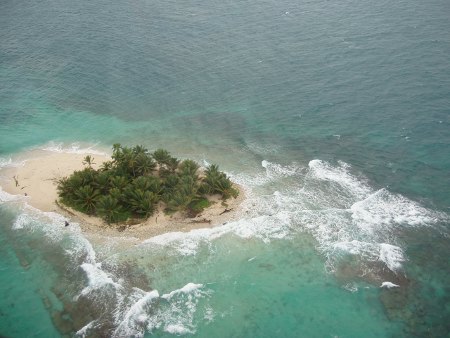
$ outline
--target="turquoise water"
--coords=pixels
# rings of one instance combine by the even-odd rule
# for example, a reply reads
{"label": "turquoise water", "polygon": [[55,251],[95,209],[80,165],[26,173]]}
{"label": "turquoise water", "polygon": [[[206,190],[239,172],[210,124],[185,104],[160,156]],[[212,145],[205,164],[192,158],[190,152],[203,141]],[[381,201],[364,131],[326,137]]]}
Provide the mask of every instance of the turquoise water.
{"label": "turquoise water", "polygon": [[[107,151],[113,143],[142,144],[153,150],[164,145],[176,156],[217,163],[246,189],[248,197],[239,220],[214,229],[159,236],[127,250],[114,242],[107,246],[91,243],[74,227],[69,231],[59,228],[62,216],[42,213],[27,206],[25,202],[0,191],[1,268],[0,335],[9,337],[108,336],[154,336],[245,337],[447,337],[450,331],[449,286],[450,129],[449,4],[445,1],[266,1],[195,1],[73,2],[38,1],[0,2],[0,166],[18,165],[34,149],[53,151]],[[382,281],[398,284],[400,288],[380,288]]]}

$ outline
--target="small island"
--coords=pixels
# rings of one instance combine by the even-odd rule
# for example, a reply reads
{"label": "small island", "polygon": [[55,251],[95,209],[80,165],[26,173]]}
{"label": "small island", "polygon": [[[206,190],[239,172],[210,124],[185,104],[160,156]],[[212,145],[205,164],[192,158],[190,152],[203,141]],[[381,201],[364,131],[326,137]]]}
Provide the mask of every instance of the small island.
{"label": "small island", "polygon": [[82,163],[86,166],[83,170],[75,171],[68,177],[64,177],[58,180],[57,189],[60,203],[73,209],[88,215],[100,217],[109,224],[125,222],[139,223],[153,215],[156,209],[161,208],[168,215],[178,212],[182,213],[187,217],[194,218],[213,203],[212,195],[219,195],[224,203],[230,197],[236,198],[239,193],[225,173],[220,171],[217,165],[213,164],[209,166],[202,173],[199,166],[195,161],[188,159],[182,161],[170,155],[167,150],[159,149],[151,153],[143,146],[126,147],[115,143],[110,161],[103,162],[97,170],[93,168],[94,158],[88,154]]}
{"label": "small island", "polygon": [[[195,229],[215,226],[239,219],[243,211],[241,205],[245,198],[244,189],[229,179],[226,174],[220,171],[216,164],[201,168],[195,161],[175,159],[167,150],[159,149],[151,153],[142,146],[126,147],[116,144],[111,155],[95,150],[83,152],[36,149],[19,154],[15,161],[20,164],[0,168],[0,185],[2,190],[11,195],[13,201],[22,201],[42,212],[55,212],[64,216],[69,224],[68,230],[77,231],[78,227],[93,240],[102,242],[112,238],[123,239],[128,243],[138,243],[143,240],[170,232],[187,232]],[[66,223],[62,222],[54,225],[64,227]]]}

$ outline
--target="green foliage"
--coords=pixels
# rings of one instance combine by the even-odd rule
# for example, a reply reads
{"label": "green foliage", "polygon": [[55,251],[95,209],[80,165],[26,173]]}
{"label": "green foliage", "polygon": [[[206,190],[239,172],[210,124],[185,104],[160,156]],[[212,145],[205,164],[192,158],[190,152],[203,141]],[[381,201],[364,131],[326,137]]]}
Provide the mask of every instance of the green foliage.
{"label": "green foliage", "polygon": [[156,168],[156,164],[150,156],[144,153],[140,153],[135,156],[135,171],[137,176],[146,175],[151,174],[154,169]]}
{"label": "green foliage", "polygon": [[113,198],[117,200],[118,202],[121,201],[122,201],[123,197],[123,190],[122,190],[118,188],[111,188],[109,191],[109,195]]}
{"label": "green foliage", "polygon": [[173,174],[166,177],[164,183],[163,183],[165,191],[166,190],[171,190],[175,188],[178,184],[180,181],[180,177],[174,174]]}
{"label": "green foliage", "polygon": [[174,173],[177,169],[179,164],[179,160],[176,158],[171,156],[169,152],[166,150],[162,149],[158,149],[153,153],[153,157],[159,166],[159,173],[161,177],[164,177]]}
{"label": "green foliage", "polygon": [[83,162],[86,166],[83,170],[75,171],[71,176],[59,179],[57,189],[61,202],[82,212],[102,217],[108,224],[125,221],[130,217],[135,218],[146,218],[152,215],[160,202],[164,204],[166,212],[184,212],[192,216],[201,212],[210,205],[207,196],[213,194],[221,194],[224,199],[238,195],[229,178],[214,165],[207,168],[204,179],[198,176],[199,165],[191,160],[185,160],[181,162],[170,154],[167,150],[159,149],[152,154],[143,146],[125,147],[119,144],[113,144],[112,160],[103,163],[98,170],[92,169],[93,158],[89,155],[84,158]]}
{"label": "green foliage", "polygon": [[205,176],[204,181],[205,185],[201,188],[205,191],[212,194],[221,194],[223,199],[227,199],[232,196],[236,198],[239,192],[234,188],[230,179],[226,175],[226,174],[220,171],[217,165],[214,164],[209,166],[205,172]]}
{"label": "green foliage", "polygon": [[89,214],[93,213],[95,209],[96,203],[100,195],[98,190],[95,190],[92,186],[88,185],[84,185],[75,190],[74,194],[75,196],[74,200],[79,208],[85,212]]}
{"label": "green foliage", "polygon": [[187,211],[187,209],[190,203],[193,202],[194,198],[193,196],[188,194],[184,191],[180,190],[182,191],[176,191],[172,194],[170,196],[166,203],[166,211],[170,213],[178,211]]}
{"label": "green foliage", "polygon": [[205,209],[209,207],[211,204],[207,198],[200,198],[190,203],[188,207],[192,215],[196,215],[200,213]]}
{"label": "green foliage", "polygon": [[121,207],[117,198],[111,195],[100,196],[96,206],[98,215],[102,217],[109,224],[117,221],[121,212]]}
{"label": "green foliage", "polygon": [[199,170],[199,165],[194,161],[189,159],[182,161],[179,167],[180,169],[181,175],[186,176],[190,176],[195,178],[198,176],[196,175],[198,168]]}
{"label": "green foliage", "polygon": [[167,164],[169,160],[170,162],[171,157],[170,153],[166,150],[162,149],[158,149],[153,153],[153,157],[158,164],[160,165]]}
{"label": "green foliage", "polygon": [[141,176],[133,180],[132,184],[135,189],[139,189],[145,191],[150,191],[158,195],[160,194],[162,190],[162,186],[161,181],[159,178],[151,176]]}
{"label": "green foliage", "polygon": [[152,215],[155,209],[155,205],[158,201],[158,195],[150,191],[146,191],[139,189],[134,188],[133,186],[129,186],[125,191],[125,194],[127,198],[127,204],[130,210],[139,216],[148,217]]}
{"label": "green foliage", "polygon": [[105,161],[105,163],[104,161],[100,167],[100,171],[109,171],[111,170],[113,166],[113,162],[111,161]]}
{"label": "green foliage", "polygon": [[122,190],[129,184],[128,178],[124,176],[111,176],[110,179],[110,186],[117,189]]}
{"label": "green foliage", "polygon": [[94,158],[90,155],[86,155],[82,163],[85,165],[88,165],[90,167],[94,164],[96,164],[92,161],[94,161]]}
{"label": "green foliage", "polygon": [[99,190],[102,194],[107,193],[110,187],[110,183],[111,173],[107,171],[101,171],[96,174],[92,183],[92,186]]}

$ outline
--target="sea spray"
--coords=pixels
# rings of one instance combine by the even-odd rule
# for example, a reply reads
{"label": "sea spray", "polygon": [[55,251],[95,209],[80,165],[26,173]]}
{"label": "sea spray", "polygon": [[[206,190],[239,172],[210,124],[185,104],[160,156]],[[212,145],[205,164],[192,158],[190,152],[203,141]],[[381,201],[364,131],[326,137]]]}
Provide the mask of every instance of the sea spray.
{"label": "sea spray", "polygon": [[[313,235],[318,249],[325,259],[325,267],[353,292],[359,291],[358,284],[352,281],[358,277],[375,284],[388,280],[400,285],[405,283],[397,274],[403,274],[403,263],[407,260],[397,236],[403,227],[432,226],[442,218],[440,214],[429,210],[401,196],[392,194],[386,189],[377,190],[370,188],[366,179],[355,176],[349,164],[339,163],[336,167],[323,161],[313,161],[308,170],[293,164],[284,169],[283,165],[264,163],[265,169],[274,167],[260,179],[240,177],[241,183],[249,182],[248,197],[241,207],[240,219],[212,228],[198,229],[185,233],[179,232],[165,234],[147,239],[133,249],[111,254],[111,249],[95,248],[80,231],[75,222],[69,230],[62,226],[64,217],[54,213],[43,213],[24,204],[13,226],[15,231],[37,232],[46,236],[53,244],[64,249],[65,259],[74,265],[63,281],[70,276],[82,284],[69,284],[73,299],[64,298],[61,291],[55,291],[64,304],[64,311],[53,319],[63,328],[64,313],[71,312],[72,320],[70,325],[79,336],[88,336],[92,334],[107,334],[119,337],[125,335],[143,336],[145,332],[155,332],[160,331],[172,334],[191,334],[197,331],[198,321],[214,317],[215,309],[203,301],[215,296],[200,283],[189,283],[182,287],[160,295],[159,291],[151,289],[151,284],[144,276],[151,276],[152,272],[141,271],[135,260],[141,255],[160,255],[177,260],[183,257],[194,257],[200,254],[209,256],[217,243],[235,238],[251,242],[256,240],[269,245],[279,240],[294,241],[299,234],[306,233]],[[282,185],[285,180],[298,182],[286,189]],[[276,190],[270,184],[275,181],[281,184]],[[82,308],[87,309],[90,316],[82,313]],[[247,263],[253,263],[253,259],[247,259]],[[153,266],[164,263],[152,262]],[[134,258],[127,259],[128,254]]]}

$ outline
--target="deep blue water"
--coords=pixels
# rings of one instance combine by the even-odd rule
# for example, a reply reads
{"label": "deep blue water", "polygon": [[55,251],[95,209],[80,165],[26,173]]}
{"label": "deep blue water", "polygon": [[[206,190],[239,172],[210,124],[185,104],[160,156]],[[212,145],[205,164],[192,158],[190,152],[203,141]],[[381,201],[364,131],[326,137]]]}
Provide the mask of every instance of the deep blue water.
{"label": "deep blue water", "polygon": [[[133,326],[139,334],[167,335],[181,333],[203,336],[406,337],[419,336],[445,337],[450,332],[448,307],[450,180],[450,5],[448,1],[239,1],[138,1],[128,2],[89,1],[1,1],[0,5],[0,162],[3,166],[31,149],[57,145],[70,150],[74,141],[107,150],[113,143],[143,144],[151,150],[163,146],[178,156],[216,162],[249,190],[248,214],[221,235],[196,236],[165,242],[160,251],[146,247],[117,254],[115,266],[103,247],[94,247],[97,257],[71,256],[76,239],[46,229],[53,221],[3,197],[0,215],[2,272],[0,334],[13,337],[58,335],[54,317],[68,301],[90,285],[86,298],[106,301],[108,311],[119,313],[118,318],[98,321],[100,329],[120,336]],[[140,324],[125,322],[126,308],[144,296],[132,288],[157,289],[161,296],[190,283],[204,285],[156,305],[149,300]],[[122,303],[102,289],[108,283],[95,284],[93,274],[125,285],[118,294],[126,300]],[[377,288],[384,277],[401,284],[401,288],[387,291]],[[92,313],[91,320],[97,320],[102,311],[86,301],[74,302]],[[128,262],[134,278],[112,267]],[[102,263],[102,271],[78,266],[83,263]],[[175,309],[197,309],[183,318]],[[76,331],[88,323],[85,317],[75,324]],[[57,262],[49,258],[55,252],[64,253]],[[167,264],[167,259],[177,266],[176,274]],[[30,316],[26,324],[16,320],[22,316]],[[141,279],[150,280],[144,288]]]}

